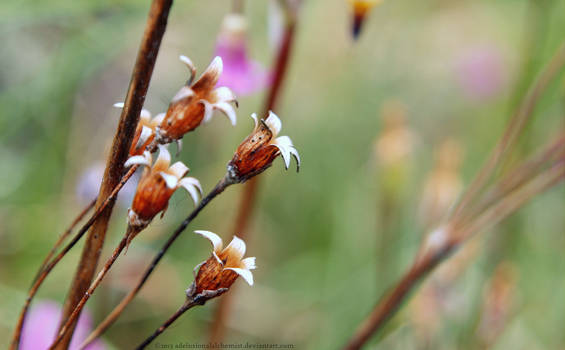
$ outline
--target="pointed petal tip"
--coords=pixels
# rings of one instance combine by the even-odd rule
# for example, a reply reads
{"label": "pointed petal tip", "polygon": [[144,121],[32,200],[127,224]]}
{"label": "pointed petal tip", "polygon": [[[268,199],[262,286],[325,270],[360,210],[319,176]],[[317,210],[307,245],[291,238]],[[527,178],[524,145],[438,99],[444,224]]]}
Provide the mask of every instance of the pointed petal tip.
{"label": "pointed petal tip", "polygon": [[233,249],[236,258],[239,259],[243,258],[245,254],[246,249],[246,245],[244,241],[240,238],[235,235],[234,235],[231,242],[230,242],[226,248],[226,250],[231,250]]}
{"label": "pointed petal tip", "polygon": [[182,178],[188,173],[190,169],[181,161],[178,161],[169,167],[168,172],[175,176],[180,180]]}
{"label": "pointed petal tip", "polygon": [[254,284],[253,277],[253,276],[250,270],[239,268],[229,268],[229,267],[225,269],[227,270],[231,270],[235,272],[239,275],[251,286]]}
{"label": "pointed petal tip", "polygon": [[196,178],[191,177],[187,177],[185,178],[184,178],[179,181],[179,185],[183,187],[189,193],[193,200],[195,206],[198,205],[198,201],[200,197],[202,194],[202,190],[201,186],[199,182]]}
{"label": "pointed petal tip", "polygon": [[226,102],[219,102],[215,104],[212,106],[216,109],[220,110],[229,120],[232,126],[235,126],[237,122],[237,118],[236,113],[233,107],[233,106]]}
{"label": "pointed petal tip", "polygon": [[271,131],[276,136],[280,131],[282,127],[282,124],[280,119],[275,113],[270,110],[267,118],[265,121]]}
{"label": "pointed petal tip", "polygon": [[195,230],[194,232],[199,235],[203,237],[208,239],[212,244],[214,249],[214,251],[218,251],[222,249],[223,245],[223,242],[220,236],[210,231],[202,230]]}
{"label": "pointed petal tip", "polygon": [[184,55],[180,55],[179,58],[180,61],[190,66],[193,66],[193,64],[191,60],[191,59]]}

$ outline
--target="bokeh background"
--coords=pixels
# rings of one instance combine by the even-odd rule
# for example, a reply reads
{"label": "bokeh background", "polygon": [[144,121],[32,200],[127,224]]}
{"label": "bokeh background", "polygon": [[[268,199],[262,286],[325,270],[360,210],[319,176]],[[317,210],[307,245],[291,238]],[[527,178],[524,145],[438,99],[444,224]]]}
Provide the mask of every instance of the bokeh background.
{"label": "bokeh background", "polygon": [[[302,157],[301,172],[285,171],[281,160],[260,176],[259,197],[248,234],[248,254],[258,257],[253,288],[239,280],[231,292],[236,294],[224,342],[293,344],[299,349],[332,349],[343,344],[383,293],[411,263],[423,234],[432,226],[478,170],[534,77],[565,38],[565,0],[385,1],[369,14],[359,40],[353,41],[350,34],[351,13],[348,2],[305,0],[301,9],[295,46],[277,112],[283,122],[282,134],[291,136]],[[0,3],[0,255],[0,347],[6,347],[30,281],[53,242],[97,190],[99,177],[120,113],[111,105],[124,98],[150,1],[23,0]],[[565,345],[565,192],[562,184],[541,195],[498,227],[481,235],[444,267],[434,273],[367,349],[471,349],[485,346],[500,349],[563,349]],[[195,265],[210,255],[209,243],[191,232],[196,229],[212,230],[229,241],[243,186],[232,186],[202,213],[170,251],[139,297],[102,339],[106,349],[134,347],[181,304]],[[187,70],[178,60],[179,53],[191,57],[200,72],[210,63],[222,18],[230,11],[230,2],[179,1],[174,4],[145,105],[154,114],[165,110],[171,97],[187,78]],[[181,158],[208,191],[222,175],[236,147],[253,126],[249,113],[261,111],[264,92],[241,98],[237,126],[232,128],[221,114],[185,137]],[[165,216],[138,237],[90,301],[87,310],[96,325],[126,293],[174,226],[194,207],[185,192],[177,192]],[[513,157],[514,162],[545,142],[564,123],[565,83],[562,74],[544,96]],[[276,26],[267,1],[246,1],[244,14],[249,18],[249,55],[269,68],[276,49]],[[159,339],[160,343],[207,342],[217,300],[186,314]],[[51,274],[35,301],[63,303],[82,245],[78,246]],[[132,188],[124,191],[114,213],[102,258],[106,258],[123,234]]]}

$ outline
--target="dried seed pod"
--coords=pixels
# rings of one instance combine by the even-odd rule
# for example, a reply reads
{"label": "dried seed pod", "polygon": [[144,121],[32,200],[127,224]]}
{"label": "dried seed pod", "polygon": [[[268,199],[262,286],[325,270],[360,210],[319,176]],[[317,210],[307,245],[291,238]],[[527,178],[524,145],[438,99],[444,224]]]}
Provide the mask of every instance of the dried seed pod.
{"label": "dried seed pod", "polygon": [[218,235],[212,232],[199,230],[194,232],[210,240],[213,246],[212,256],[198,266],[198,270],[195,274],[195,279],[187,291],[187,298],[194,299],[208,295],[215,295],[227,291],[240,275],[249,285],[253,285],[253,277],[251,270],[256,268],[255,261],[255,257],[243,258],[246,248],[245,242],[235,235],[227,247],[223,248],[223,241]]}
{"label": "dried seed pod", "polygon": [[184,177],[189,170],[187,166],[180,161],[170,165],[171,156],[166,147],[159,144],[159,155],[152,167],[151,164],[152,161],[151,154],[146,150],[143,155],[130,157],[125,165],[126,167],[135,164],[147,166],[138,185],[128,217],[128,223],[133,227],[141,229],[147,226],[158,213],[166,210],[170,198],[177,188],[183,187],[188,191],[196,205],[199,197],[202,193],[202,189],[198,180],[192,177]]}
{"label": "dried seed pod", "polygon": [[277,115],[270,111],[267,119],[258,121],[255,113],[251,116],[255,122],[255,127],[253,131],[238,147],[232,159],[228,164],[228,172],[233,179],[237,182],[243,182],[267,169],[280,154],[283,157],[285,168],[288,169],[291,155],[295,157],[298,171],[300,164],[300,157],[291,140],[288,136],[277,136],[281,129],[282,125],[280,120]]}
{"label": "dried seed pod", "polygon": [[235,96],[229,88],[225,87],[221,87],[215,88],[223,69],[222,59],[216,56],[209,66],[198,80],[192,84],[192,80],[196,71],[190,59],[185,56],[180,56],[180,60],[188,66],[191,71],[191,76],[186,85],[181,88],[173,98],[165,115],[157,130],[157,139],[158,143],[169,143],[175,140],[180,140],[184,134],[193,130],[203,122],[209,121],[212,117],[214,110],[218,110],[224,113],[229,119],[233,126],[236,124],[236,116],[234,108],[231,104],[233,102],[237,107],[237,101]]}

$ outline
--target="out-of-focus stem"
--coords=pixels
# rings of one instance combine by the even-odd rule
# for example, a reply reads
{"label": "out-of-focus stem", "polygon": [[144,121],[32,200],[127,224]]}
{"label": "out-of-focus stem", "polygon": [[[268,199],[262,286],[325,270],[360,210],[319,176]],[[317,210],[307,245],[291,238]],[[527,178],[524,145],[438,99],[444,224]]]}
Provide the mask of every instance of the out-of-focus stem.
{"label": "out-of-focus stem", "polygon": [[28,292],[28,294],[18,320],[12,339],[10,349],[14,350],[18,348],[24,321],[32,301],[34,297],[37,293],[41,285],[48,275],[58,263],[75,245],[83,236],[97,219],[107,206],[116,199],[118,193],[128,180],[135,172],[138,166],[134,164],[123,177],[110,194],[104,201],[95,211],[91,217],[81,228],[73,238],[53,260],[48,263],[40,270]]}
{"label": "out-of-focus stem", "polygon": [[[273,73],[273,81],[267,94],[262,115],[267,115],[269,110],[274,110],[279,99],[282,86],[287,71],[294,42],[296,26],[296,14],[289,14],[290,9],[286,8],[287,14],[287,21],[282,41],[280,45],[275,59]],[[243,239],[247,238],[247,233],[249,224],[255,204],[259,183],[259,178],[255,177],[249,181],[244,187],[241,197],[233,232]],[[225,321],[231,305],[231,301],[235,292],[233,291],[219,300],[211,330],[210,340],[212,343],[221,342],[223,337]]]}
{"label": "out-of-focus stem", "polygon": [[492,205],[496,200],[527,182],[537,173],[548,164],[551,164],[561,157],[565,156],[565,134],[561,133],[560,135],[541,151],[522,163],[520,167],[500,180],[497,185],[492,188],[482,196],[482,198],[473,209],[469,209],[467,214],[458,219],[459,224],[463,225],[470,220],[477,217],[484,210]]}
{"label": "out-of-focus stem", "polygon": [[[494,201],[477,216],[462,226],[457,227],[452,220],[445,225],[447,231],[444,234],[445,241],[425,252],[421,258],[416,259],[412,267],[395,286],[390,293],[385,295],[358,329],[344,348],[348,350],[359,349],[393,316],[407,296],[425,276],[470,238],[474,235],[499,223],[535,196],[543,192],[565,178],[565,156],[562,144],[559,138],[548,150],[556,149],[552,146],[559,146],[556,157],[551,156],[552,161],[548,168],[538,168],[536,173],[531,173],[528,179],[521,179],[519,186],[513,186],[511,190],[500,196]],[[531,162],[525,162],[510,173],[509,177],[520,177],[525,165]],[[503,187],[499,184],[494,184],[494,188]],[[504,179],[499,182],[504,183],[508,179]],[[543,151],[540,155],[547,155]]]}
{"label": "out-of-focus stem", "polygon": [[383,296],[371,313],[359,327],[344,349],[349,350],[359,349],[395,314],[411,291],[418,285],[421,280],[460,246],[473,235],[494,225],[503,220],[534,196],[541,193],[565,178],[565,158],[561,157],[549,170],[539,173],[525,185],[513,191],[495,203],[481,215],[466,226],[455,232],[446,233],[450,238],[442,246],[429,251],[424,257],[417,259],[412,267],[387,295]]}
{"label": "out-of-focus stem", "polygon": [[[173,0],[153,0],[139,50],[121,115],[119,124],[116,132],[99,194],[97,206],[111,193],[113,188],[118,184],[123,173],[123,165],[127,158],[139,119],[140,112],[143,106],[163,36],[165,32],[169,13]],[[62,324],[66,323],[70,315],[88,288],[94,276],[99,257],[103,247],[108,224],[114,204],[110,203],[101,214],[99,219],[95,222],[87,238],[79,264],[63,309]],[[70,326],[70,330],[59,344],[58,349],[68,349],[76,322]]]}
{"label": "out-of-focus stem", "polygon": [[503,134],[489,158],[477,175],[460,201],[454,209],[453,217],[457,217],[463,212],[476,200],[477,196],[484,188],[484,186],[491,177],[496,168],[500,165],[504,157],[512,147],[525,125],[532,115],[535,107],[541,96],[544,93],[551,82],[561,70],[565,64],[565,42],[559,48],[550,61],[546,66],[526,95],[516,113],[510,120]]}
{"label": "out-of-focus stem", "polygon": [[173,243],[200,212],[211,200],[224,191],[227,187],[233,183],[229,178],[227,174],[214,188],[207,196],[203,198],[199,204],[185,220],[180,225],[172,234],[158,253],[154,258],[135,287],[131,290],[113,310],[82,343],[79,349],[83,349],[98,337],[116,320],[141,289],[164,255]]}
{"label": "out-of-focus stem", "polygon": [[[494,190],[484,196],[481,195],[496,169],[503,161],[530,117],[540,97],[565,64],[565,44],[562,45],[542,72],[524,99],[517,112],[510,120],[502,136],[485,164],[471,184],[461,200],[449,217],[445,226],[445,240],[440,246],[418,255],[413,266],[395,286],[391,292],[383,296],[371,313],[360,326],[344,348],[348,350],[359,349],[393,316],[407,296],[424,277],[472,235],[504,219],[531,198],[563,179],[565,175],[561,145],[557,142],[558,158],[554,160],[552,168],[545,170],[536,167],[536,172],[531,172],[525,176],[519,172],[525,169],[518,166],[518,172],[513,172],[510,180],[504,179],[498,184],[493,186]],[[546,162],[542,159],[534,161],[535,166]],[[486,203],[487,209],[480,206]]]}

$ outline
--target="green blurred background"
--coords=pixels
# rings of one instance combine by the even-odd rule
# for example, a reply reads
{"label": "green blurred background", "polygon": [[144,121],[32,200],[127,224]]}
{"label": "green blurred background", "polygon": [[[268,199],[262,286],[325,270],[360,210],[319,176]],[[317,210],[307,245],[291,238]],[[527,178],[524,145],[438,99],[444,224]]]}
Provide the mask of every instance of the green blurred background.
{"label": "green blurred background", "polygon": [[[303,1],[294,51],[277,112],[283,122],[282,134],[291,136],[304,161],[300,173],[285,171],[281,160],[261,176],[259,198],[248,235],[248,254],[258,258],[253,288],[239,281],[230,293],[236,293],[225,342],[290,343],[301,349],[332,349],[343,344],[382,294],[410,264],[425,230],[421,212],[426,183],[434,169],[439,146],[448,137],[461,145],[461,167],[452,174],[465,185],[477,172],[533,78],[565,38],[565,0],[386,1],[371,12],[357,43],[349,37],[350,13],[347,1]],[[104,161],[120,114],[111,104],[124,98],[150,1],[22,1],[0,3],[0,167],[0,347],[6,346],[30,281],[52,244],[87,201],[77,195],[77,187],[87,169]],[[565,192],[562,184],[532,201],[515,215],[473,243],[473,251],[454,262],[455,276],[434,275],[420,290],[440,285],[435,307],[420,308],[416,296],[366,348],[391,349],[463,349],[479,347],[484,337],[480,331],[493,275],[501,265],[509,266],[507,315],[491,347],[498,349],[563,349],[565,345]],[[191,232],[196,229],[210,230],[229,240],[243,185],[230,187],[199,216],[168,254],[139,297],[103,338],[107,348],[129,348],[141,341],[182,303],[194,266],[210,255],[209,243]],[[178,1],[174,4],[145,105],[154,114],[165,110],[170,99],[187,78],[186,68],[178,62],[178,54],[188,55],[201,73],[212,57],[217,33],[230,2]],[[249,113],[261,111],[263,93],[241,98],[235,129],[220,115],[185,137],[181,158],[208,191],[225,172],[225,165],[253,125]],[[194,206],[181,190],[173,198],[165,216],[140,235],[89,302],[88,309],[97,324],[125,294],[172,229]],[[514,161],[543,143],[564,124],[565,84],[562,74],[544,96],[515,154]],[[270,17],[266,1],[246,1],[250,54],[268,67],[274,55],[267,28]],[[206,342],[217,301],[188,313],[158,339],[163,343]],[[389,113],[402,113],[409,146],[400,161],[391,166],[379,154],[379,142],[387,133],[383,119]],[[50,275],[36,299],[63,302],[82,243]],[[107,257],[125,230],[127,200],[116,207],[103,255]]]}

